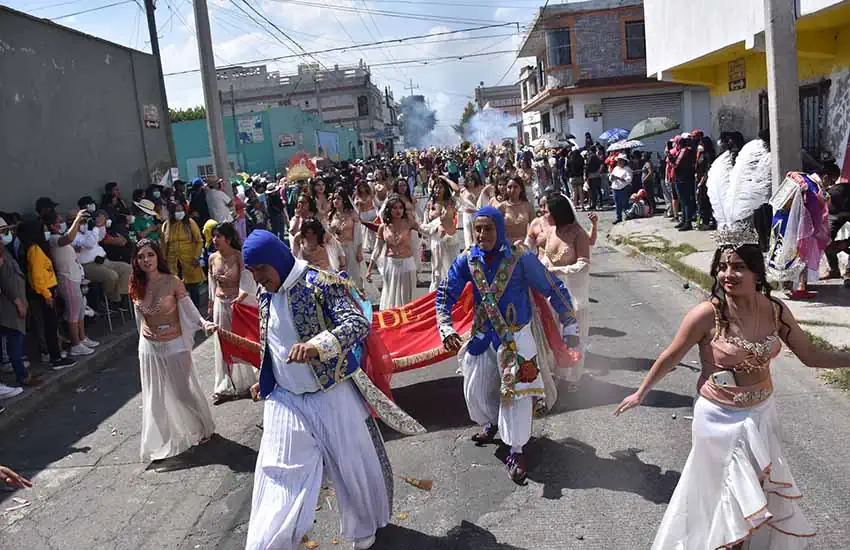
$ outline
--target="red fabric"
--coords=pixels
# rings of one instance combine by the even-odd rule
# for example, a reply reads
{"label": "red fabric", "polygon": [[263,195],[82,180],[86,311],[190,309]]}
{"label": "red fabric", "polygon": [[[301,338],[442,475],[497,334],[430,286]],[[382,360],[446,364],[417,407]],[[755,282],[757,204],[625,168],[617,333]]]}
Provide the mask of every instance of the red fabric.
{"label": "red fabric", "polygon": [[[374,312],[373,317],[371,334],[383,341],[395,363],[394,372],[400,372],[425,367],[442,361],[454,355],[442,349],[442,343],[436,320],[436,292],[432,292],[400,308]],[[454,308],[452,314],[455,330],[462,335],[470,331],[474,316],[472,286],[468,284]],[[401,366],[398,364],[400,360],[420,355],[426,356],[412,363]]]}
{"label": "red fabric", "polygon": [[559,327],[559,323],[555,318],[551,308],[546,298],[536,290],[532,290],[532,294],[537,308],[540,314],[546,341],[549,345],[552,353],[555,359],[555,367],[565,369],[575,366],[580,358],[580,351],[568,348],[563,342]]}
{"label": "red fabric", "polygon": [[[235,303],[232,307],[232,332],[254,342],[259,342],[259,327],[258,306],[241,303]],[[219,338],[225,362],[232,364],[234,357],[246,362],[260,369],[260,355],[258,351],[243,348],[223,338]]]}
{"label": "red fabric", "polygon": [[361,359],[361,367],[375,386],[383,392],[386,396],[392,400],[391,385],[391,380],[393,372],[393,363],[389,352],[380,337],[371,332],[364,342],[363,349],[363,355]]}

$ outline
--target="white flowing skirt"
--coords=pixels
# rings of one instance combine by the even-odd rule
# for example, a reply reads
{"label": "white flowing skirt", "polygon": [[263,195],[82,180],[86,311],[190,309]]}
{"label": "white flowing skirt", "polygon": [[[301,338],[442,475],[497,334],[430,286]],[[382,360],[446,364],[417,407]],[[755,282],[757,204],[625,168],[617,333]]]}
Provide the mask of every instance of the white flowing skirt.
{"label": "white flowing skirt", "polygon": [[396,308],[406,304],[412,301],[416,285],[416,279],[417,269],[413,257],[402,259],[391,257],[384,257],[382,264],[383,287],[381,293],[380,306],[381,310]]}
{"label": "white flowing skirt", "polygon": [[474,214],[464,212],[462,215],[463,228],[464,242],[465,250],[469,249],[475,243],[473,230]]}
{"label": "white flowing skirt", "polygon": [[367,538],[389,523],[392,504],[392,474],[381,435],[354,383],[347,380],[329,391],[297,395],[278,387],[266,401],[264,412],[264,430],[256,466],[252,505],[246,549],[297,550],[302,538],[311,529],[324,472],[334,485],[341,521],[341,535],[348,540]]}
{"label": "white flowing skirt", "polygon": [[566,273],[556,267],[549,267],[550,272],[563,282],[569,291],[578,325],[580,341],[580,357],[578,361],[573,367],[567,369],[553,368],[553,373],[556,377],[575,384],[580,381],[583,375],[586,356],[589,350],[589,331],[590,327],[589,304],[589,289],[590,283],[589,268],[575,273]]}
{"label": "white flowing skirt", "polygon": [[441,281],[447,279],[452,263],[457,255],[456,235],[452,236],[447,235],[441,238],[435,235],[431,237],[431,249],[432,255],[431,259],[432,271],[432,278],[429,291],[433,292],[437,289]]}
{"label": "white flowing skirt", "polygon": [[191,350],[186,348],[184,340],[180,338],[165,342],[155,342],[140,336],[139,353],[142,403],[141,458],[143,462],[163,459],[178,455],[214,433],[215,428],[210,409],[193,370]]}
{"label": "white flowing skirt", "polygon": [[726,408],[700,397],[694,408],[692,447],[681,477],[666,511],[653,545],[653,550],[700,550],[726,548],[749,538],[749,550],[796,550],[806,547],[815,531],[795,502],[802,496],[784,458],[777,433],[778,421],[774,398],[749,409]]}
{"label": "white flowing skirt", "polygon": [[[257,382],[258,378],[257,370],[251,365],[240,361],[229,364],[224,361],[219,338],[215,336],[214,340],[215,366],[215,381],[214,392],[226,395],[240,395],[248,392],[251,386]],[[215,297],[213,311],[213,322],[222,329],[230,331],[232,327],[232,299]]]}
{"label": "white flowing skirt", "polygon": [[[377,235],[376,231],[370,229],[365,225],[361,224],[359,230],[361,231],[364,250],[367,253],[371,253],[375,246]],[[359,213],[361,222],[373,222],[378,218],[377,210],[373,209],[368,211]]]}
{"label": "white flowing skirt", "polygon": [[357,247],[354,241],[347,243],[341,243],[342,248],[346,258],[346,268],[345,270],[348,275],[350,280],[355,284],[356,288],[361,289],[362,285],[361,267],[356,257],[356,253]]}

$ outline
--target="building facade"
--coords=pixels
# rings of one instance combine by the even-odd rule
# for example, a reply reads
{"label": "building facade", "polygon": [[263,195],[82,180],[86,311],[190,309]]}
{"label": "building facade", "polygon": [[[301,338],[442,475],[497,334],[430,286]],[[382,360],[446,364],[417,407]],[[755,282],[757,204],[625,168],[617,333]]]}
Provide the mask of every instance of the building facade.
{"label": "building facade", "polygon": [[[353,160],[358,157],[357,133],[353,130],[320,122],[317,115],[292,107],[275,107],[260,111],[256,111],[240,115],[223,117],[228,158],[233,172],[240,170],[250,173],[275,172],[285,173],[291,158],[298,153],[305,152],[312,156],[323,156],[333,160]],[[213,174],[213,162],[209,145],[206,119],[174,123],[172,127],[178,164],[181,177],[188,180]]]}
{"label": "building facade", "polygon": [[[710,3],[700,2],[683,3],[676,0],[646,0],[647,73],[658,80],[706,86],[710,91],[710,108],[713,132],[740,130],[747,138],[755,137],[760,130],[768,128],[767,74],[764,2],[741,2],[737,0],[714,0]],[[850,132],[850,0],[795,0],[797,4],[797,53],[799,86],[797,90],[782,90],[783,93],[799,93],[803,147],[814,156],[830,153],[840,161],[844,159]]]}
{"label": "building facade", "polygon": [[224,114],[237,115],[264,111],[271,107],[291,106],[316,115],[325,123],[352,129],[358,133],[360,142],[358,156],[368,157],[385,152],[392,152],[398,136],[397,105],[389,88],[382,91],[373,84],[369,69],[362,61],[356,66],[325,69],[317,65],[301,64],[296,75],[282,75],[278,72],[268,72],[266,66],[236,67],[217,70],[218,85]]}
{"label": "building facade", "polygon": [[105,182],[116,181],[125,189],[147,186],[172,166],[165,126],[169,121],[168,109],[163,104],[156,63],[153,56],[93,37],[77,31],[0,6],[0,161],[6,178],[0,208],[5,211],[31,212],[38,196],[48,196],[60,203],[59,212],[66,212],[75,207],[79,196],[90,195],[100,198]]}
{"label": "building facade", "polygon": [[[586,132],[595,140],[605,130],[621,127],[628,129],[641,120],[653,116],[666,116],[678,121],[685,131],[709,125],[709,93],[704,87],[659,81],[647,77],[643,6],[642,0],[589,0],[545,7],[539,10],[524,39],[518,57],[535,57],[535,64],[522,68],[519,82],[522,105],[522,141],[527,144],[545,134],[575,135],[581,146]],[[645,140],[647,150],[661,152],[672,133]]]}

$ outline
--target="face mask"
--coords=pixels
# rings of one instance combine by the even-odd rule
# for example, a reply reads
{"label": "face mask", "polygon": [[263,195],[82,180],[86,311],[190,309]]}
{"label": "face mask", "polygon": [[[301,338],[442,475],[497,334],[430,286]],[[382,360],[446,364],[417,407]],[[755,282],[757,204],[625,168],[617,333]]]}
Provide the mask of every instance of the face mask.
{"label": "face mask", "polygon": [[51,233],[49,231],[45,231],[44,234],[46,240],[49,240],[51,236]]}
{"label": "face mask", "polygon": [[94,213],[96,210],[96,205],[92,203],[93,204],[88,204],[87,209],[90,213]]}
{"label": "face mask", "polygon": [[175,219],[178,221],[182,221],[185,217],[185,212],[176,212],[175,215]]}
{"label": "face mask", "polygon": [[700,152],[704,152],[704,147],[703,145],[699,145],[697,149]]}
{"label": "face mask", "polygon": [[59,232],[60,234],[64,234],[67,230],[67,225],[65,222],[61,222],[59,226]]}
{"label": "face mask", "polygon": [[134,223],[135,219],[135,217],[134,215],[130,215],[128,218],[128,224],[130,224]]}
{"label": "face mask", "polygon": [[78,231],[81,233],[86,233],[88,230],[87,224],[86,226],[85,224],[80,226]]}
{"label": "face mask", "polygon": [[111,227],[112,223],[112,220],[110,219],[108,219],[105,224],[107,228]]}
{"label": "face mask", "polygon": [[2,239],[2,243],[5,245],[11,244],[13,240],[13,236],[9,233],[7,233],[1,236],[0,239]]}
{"label": "face mask", "polygon": [[723,141],[719,139],[717,141],[717,145],[719,149],[723,149]]}
{"label": "face mask", "polygon": [[158,191],[154,191],[152,194],[152,195],[154,199],[159,199],[161,195],[162,194]]}

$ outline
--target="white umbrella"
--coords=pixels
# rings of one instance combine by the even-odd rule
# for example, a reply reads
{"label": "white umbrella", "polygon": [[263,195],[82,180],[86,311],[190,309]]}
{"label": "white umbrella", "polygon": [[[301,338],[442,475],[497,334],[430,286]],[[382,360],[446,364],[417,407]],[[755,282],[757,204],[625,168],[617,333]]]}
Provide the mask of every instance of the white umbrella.
{"label": "white umbrella", "polygon": [[638,140],[623,140],[613,144],[608,147],[607,152],[613,152],[632,149],[638,149],[644,147],[645,145],[644,143]]}

